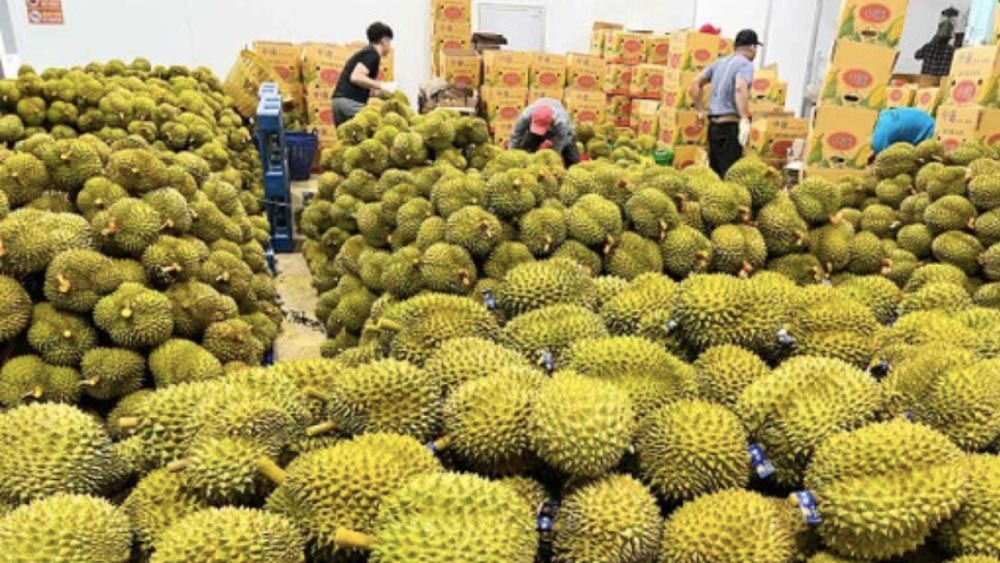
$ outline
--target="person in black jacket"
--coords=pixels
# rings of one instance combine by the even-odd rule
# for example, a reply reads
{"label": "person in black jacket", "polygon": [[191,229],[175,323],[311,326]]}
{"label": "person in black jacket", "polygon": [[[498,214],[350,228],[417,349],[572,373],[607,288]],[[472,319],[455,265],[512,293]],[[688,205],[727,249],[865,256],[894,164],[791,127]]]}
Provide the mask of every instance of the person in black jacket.
{"label": "person in black jacket", "polygon": [[937,32],[933,38],[916,52],[915,59],[923,61],[921,74],[938,77],[943,77],[949,75],[955,50],[952,44],[952,40],[954,33],[953,25],[946,21],[940,24]]}
{"label": "person in black jacket", "polygon": [[390,94],[397,89],[395,83],[377,81],[382,58],[390,53],[393,31],[389,26],[381,22],[375,22],[368,27],[367,34],[369,44],[349,58],[339,78],[333,96],[333,112],[335,125],[341,125],[354,117],[367,103],[372,91]]}

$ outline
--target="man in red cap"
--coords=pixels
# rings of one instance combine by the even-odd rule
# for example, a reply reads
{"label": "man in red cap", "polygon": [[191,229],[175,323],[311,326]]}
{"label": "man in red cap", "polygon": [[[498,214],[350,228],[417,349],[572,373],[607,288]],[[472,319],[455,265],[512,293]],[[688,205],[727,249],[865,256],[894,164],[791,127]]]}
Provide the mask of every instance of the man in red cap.
{"label": "man in red cap", "polygon": [[523,111],[517,122],[509,143],[509,149],[520,149],[531,152],[550,147],[561,155],[566,168],[580,162],[580,155],[576,145],[575,132],[569,114],[559,101],[551,98],[540,98]]}

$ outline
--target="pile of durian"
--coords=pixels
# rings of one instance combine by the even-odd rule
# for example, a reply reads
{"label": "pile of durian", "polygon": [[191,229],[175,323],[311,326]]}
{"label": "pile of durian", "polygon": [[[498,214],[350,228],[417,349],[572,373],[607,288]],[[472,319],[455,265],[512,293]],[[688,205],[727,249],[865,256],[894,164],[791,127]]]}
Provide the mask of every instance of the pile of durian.
{"label": "pile of durian", "polygon": [[265,253],[270,227],[258,201],[262,194],[260,159],[241,117],[234,112],[217,79],[206,68],[154,67],[138,58],[128,65],[116,60],[74,69],[49,69],[39,74],[25,65],[16,77],[0,80],[0,328],[0,408],[13,409],[30,402],[78,404],[98,414],[114,409],[118,400],[147,388],[221,377],[225,371],[260,365],[280,326],[281,313]]}

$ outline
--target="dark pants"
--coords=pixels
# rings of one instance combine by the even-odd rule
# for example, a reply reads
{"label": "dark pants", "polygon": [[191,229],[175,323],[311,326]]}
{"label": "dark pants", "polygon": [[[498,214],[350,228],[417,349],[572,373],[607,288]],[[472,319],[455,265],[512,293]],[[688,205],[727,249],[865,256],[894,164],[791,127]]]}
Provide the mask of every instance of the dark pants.
{"label": "dark pants", "polygon": [[352,119],[357,113],[364,109],[365,104],[348,98],[338,97],[332,100],[333,117],[335,125],[341,125]]}
{"label": "dark pants", "polygon": [[726,122],[724,123],[710,123],[708,130],[709,154],[710,166],[720,177],[724,177],[729,168],[743,156],[743,148],[739,142],[739,124],[735,122]]}

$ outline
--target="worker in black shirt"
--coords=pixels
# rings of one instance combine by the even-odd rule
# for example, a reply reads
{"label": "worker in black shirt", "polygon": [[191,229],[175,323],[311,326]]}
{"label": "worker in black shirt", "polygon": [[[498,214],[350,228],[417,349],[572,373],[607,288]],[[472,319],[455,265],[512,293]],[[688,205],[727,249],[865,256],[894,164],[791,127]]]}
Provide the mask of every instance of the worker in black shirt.
{"label": "worker in black shirt", "polygon": [[367,34],[369,44],[349,58],[340,76],[333,97],[333,113],[335,125],[340,125],[352,119],[367,103],[372,91],[391,95],[396,89],[395,83],[377,81],[381,63],[381,58],[390,52],[393,35],[392,28],[381,22],[375,22],[368,27]]}

